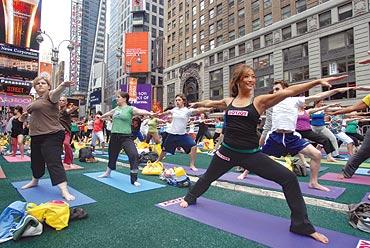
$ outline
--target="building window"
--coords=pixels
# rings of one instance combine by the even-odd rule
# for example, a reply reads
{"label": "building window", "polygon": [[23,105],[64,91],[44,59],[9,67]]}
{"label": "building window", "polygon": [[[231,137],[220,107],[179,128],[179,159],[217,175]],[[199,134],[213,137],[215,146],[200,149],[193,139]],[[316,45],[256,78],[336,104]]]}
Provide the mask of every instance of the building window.
{"label": "building window", "polygon": [[219,52],[218,54],[217,52],[217,62],[222,62],[223,60],[223,52]]}
{"label": "building window", "polygon": [[229,59],[235,58],[235,47],[233,47],[229,49]]}
{"label": "building window", "polygon": [[354,55],[349,55],[351,56],[345,56],[340,58],[336,58],[336,59],[323,62],[322,63],[321,67],[322,71],[322,76],[330,76],[339,74],[343,73],[354,72],[355,70],[355,66]]}
{"label": "building window", "polygon": [[210,65],[214,65],[215,63],[215,56],[213,55],[212,54],[209,58],[209,63]]}
{"label": "building window", "polygon": [[288,39],[292,37],[291,28],[291,26],[287,26],[289,27],[282,28],[282,39],[284,40]]}
{"label": "building window", "polygon": [[272,14],[267,14],[269,15],[265,15],[264,18],[264,25],[265,27],[271,25],[272,23]]}
{"label": "building window", "polygon": [[192,39],[194,44],[195,43],[197,42],[197,34],[193,34]]}
{"label": "building window", "polygon": [[209,33],[210,35],[214,33],[215,33],[215,24],[211,24],[209,27]]}
{"label": "building window", "polygon": [[167,105],[174,104],[175,96],[175,83],[174,83],[167,85]]}
{"label": "building window", "polygon": [[215,40],[213,39],[209,41],[209,47],[210,49],[214,49],[215,47]]}
{"label": "building window", "polygon": [[229,8],[233,7],[234,5],[234,0],[228,0],[228,4]]}
{"label": "building window", "polygon": [[230,31],[228,35],[229,39],[229,41],[231,41],[235,39],[236,38],[235,35],[235,31],[233,30],[234,31]]}
{"label": "building window", "polygon": [[[329,100],[335,100],[352,98],[356,98],[356,91],[354,90],[349,90],[342,93],[338,93],[334,95],[329,97]],[[335,84],[329,89],[326,87],[322,87],[322,91],[324,92],[333,89],[347,87],[356,87],[356,82],[350,82],[346,83]]]}
{"label": "building window", "polygon": [[164,11],[163,8],[159,8],[159,13],[162,17],[164,15]]}
{"label": "building window", "polygon": [[201,17],[200,15],[200,25],[204,25],[205,23],[205,18],[203,14]]}
{"label": "building window", "polygon": [[157,9],[156,5],[152,5],[152,12],[157,13]]}
{"label": "building window", "polygon": [[354,42],[353,29],[349,29],[349,30],[331,35],[326,37],[321,38],[321,51],[325,53],[326,52],[333,50],[341,49],[349,46],[353,46]]}
{"label": "building window", "polygon": [[190,46],[190,39],[188,38],[186,38],[185,43],[186,47]]}
{"label": "building window", "polygon": [[246,50],[246,48],[245,43],[242,43],[238,45],[239,56],[245,54]]}
{"label": "building window", "polygon": [[223,87],[221,86],[217,86],[215,87],[211,87],[210,90],[210,99],[213,100],[219,100],[223,98]]}
{"label": "building window", "polygon": [[259,12],[259,0],[255,0],[257,1],[252,2],[251,7],[252,11],[252,15]]}
{"label": "building window", "polygon": [[302,44],[288,48],[283,50],[283,54],[284,62],[293,61],[304,58],[308,57],[308,43],[303,43],[305,44]]}
{"label": "building window", "polygon": [[273,34],[271,33],[269,33],[264,36],[265,40],[265,47],[273,45]]}
{"label": "building window", "polygon": [[256,88],[259,89],[257,88],[262,88],[270,86],[274,80],[273,74],[271,74],[262,76],[256,78]]}
{"label": "building window", "polygon": [[183,23],[183,18],[184,20],[183,15],[180,15],[179,18],[179,22],[180,24]]}
{"label": "building window", "polygon": [[152,25],[157,25],[157,20],[156,16],[153,15],[152,18]]}
{"label": "building window", "polygon": [[297,34],[300,35],[305,34],[307,31],[307,20],[303,20],[305,21],[298,22],[297,25]]}
{"label": "building window", "polygon": [[252,42],[253,44],[253,49],[255,50],[260,48],[261,46],[260,41],[260,37],[259,37],[255,39],[254,38]]}
{"label": "building window", "polygon": [[240,22],[244,21],[245,17],[245,12],[244,8],[243,8],[239,10],[238,13],[239,22]]}
{"label": "building window", "polygon": [[200,52],[203,53],[205,52],[205,45],[203,44],[201,44],[200,48]]}
{"label": "building window", "polygon": [[196,6],[193,6],[192,11],[192,15],[195,16],[197,12]]}
{"label": "building window", "polygon": [[268,67],[272,65],[273,65],[273,54],[270,54],[262,56],[253,59],[253,65],[255,70],[263,69]]}
{"label": "building window", "polygon": [[210,0],[209,2],[211,5],[214,1],[215,0]]}
{"label": "building window", "polygon": [[272,1],[270,0],[264,0],[264,8],[268,8],[271,7],[272,3]]}
{"label": "building window", "polygon": [[255,31],[259,29],[260,29],[260,21],[261,20],[257,19],[253,21],[252,24],[252,30]]}
{"label": "building window", "polygon": [[197,20],[193,20],[192,25],[193,30],[196,30],[197,26]]}
{"label": "building window", "polygon": [[218,31],[222,30],[223,26],[223,20],[218,20],[217,23],[217,29]]}
{"label": "building window", "polygon": [[319,14],[319,26],[320,28],[323,27],[327,26],[331,24],[331,12],[330,10],[321,14]]}
{"label": "building window", "polygon": [[215,17],[215,10],[213,9],[212,8],[209,12],[209,19],[211,19]]}
{"label": "building window", "polygon": [[352,17],[352,3],[352,2],[345,5],[339,7],[338,10],[338,17],[339,21]]}
{"label": "building window", "polygon": [[233,14],[232,14],[228,16],[228,21],[229,27],[234,25],[235,23],[235,19]]}
{"label": "building window", "polygon": [[238,31],[239,35],[238,33],[239,37],[241,37],[245,35],[245,26],[243,25],[244,26],[240,26]]}
{"label": "building window", "polygon": [[295,68],[290,70],[284,71],[284,77],[283,75],[284,80],[290,83],[303,81],[309,79],[309,65],[297,68]]}
{"label": "building window", "polygon": [[200,1],[200,11],[204,10],[205,6],[204,0]]}
{"label": "building window", "polygon": [[216,45],[219,46],[223,44],[223,36],[221,35],[222,36],[218,36],[216,40]]}
{"label": "building window", "polygon": [[203,40],[205,36],[205,33],[203,29],[201,32],[200,30],[200,40]]}
{"label": "building window", "polygon": [[217,4],[216,11],[216,12],[218,16],[222,14],[222,3],[218,5]]}
{"label": "building window", "polygon": [[296,3],[296,9],[297,13],[300,13],[306,10],[307,8],[306,4],[306,0],[297,0]]}
{"label": "building window", "polygon": [[197,54],[197,48],[193,48],[193,56],[194,58]]}
{"label": "building window", "polygon": [[285,19],[291,16],[291,10],[290,5],[288,5],[286,6],[281,9],[281,13],[282,19]]}
{"label": "building window", "polygon": [[223,70],[222,68],[215,71],[210,72],[209,74],[210,86],[211,84],[210,91],[210,99],[222,99],[223,95]]}

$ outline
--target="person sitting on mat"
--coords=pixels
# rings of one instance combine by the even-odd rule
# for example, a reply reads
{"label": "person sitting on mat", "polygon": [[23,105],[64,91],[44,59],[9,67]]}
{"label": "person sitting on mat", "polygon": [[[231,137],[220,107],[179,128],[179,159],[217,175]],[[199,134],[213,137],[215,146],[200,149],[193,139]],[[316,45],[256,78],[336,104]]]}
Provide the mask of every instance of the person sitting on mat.
{"label": "person sitting on mat", "polygon": [[196,144],[192,138],[187,134],[187,124],[192,114],[196,114],[207,111],[212,110],[209,108],[195,109],[186,107],[186,99],[185,95],[181,94],[177,94],[175,98],[176,107],[170,110],[168,110],[162,113],[161,116],[166,115],[172,115],[172,120],[170,128],[167,131],[167,136],[162,145],[162,151],[157,161],[161,161],[165,156],[167,152],[173,154],[175,153],[177,147],[183,148],[186,153],[190,155],[190,168],[194,171],[198,170],[195,166],[196,155],[197,149]]}
{"label": "person sitting on mat", "polygon": [[261,114],[267,109],[275,105],[288,97],[294,96],[304,92],[317,85],[330,86],[329,82],[343,78],[341,77],[332,77],[324,79],[315,80],[307,83],[298,84],[282,90],[274,94],[262,95],[253,98],[254,89],[256,84],[256,77],[253,68],[244,64],[238,66],[235,70],[229,83],[231,97],[216,101],[210,100],[205,100],[192,105],[193,108],[202,107],[211,107],[219,109],[226,109],[225,118],[225,129],[224,140],[221,147],[215,154],[207,170],[190,190],[180,203],[180,206],[186,208],[190,204],[195,204],[197,198],[207,191],[212,182],[219,178],[234,166],[241,166],[263,178],[273,181],[281,185],[285,196],[291,211],[291,222],[290,231],[302,235],[307,235],[323,243],[328,243],[328,238],[322,234],[315,231],[315,229],[308,219],[305,203],[295,174],[260,151],[259,144],[259,138],[257,134],[257,125]]}
{"label": "person sitting on mat", "polygon": [[23,144],[24,136],[24,122],[21,118],[23,112],[23,108],[20,106],[16,106],[14,109],[14,118],[12,119],[11,136],[12,156],[16,158],[17,148],[18,147],[21,154],[21,157],[23,160],[24,156],[24,142]]}
{"label": "person sitting on mat", "polygon": [[38,77],[33,80],[32,84],[36,91],[38,98],[27,107],[27,112],[22,117],[26,118],[27,113],[31,115],[29,126],[29,131],[31,138],[31,167],[33,176],[31,182],[23,186],[22,189],[26,189],[37,186],[40,178],[44,175],[46,167],[48,169],[51,181],[53,186],[57,185],[61,191],[62,196],[68,201],[73,201],[76,197],[70,194],[67,185],[66,173],[61,158],[63,151],[63,143],[65,135],[65,130],[59,121],[59,100],[62,93],[66,87],[74,86],[74,83],[67,81],[63,82],[55,89],[51,91],[51,83],[48,78]]}
{"label": "person sitting on mat", "polygon": [[140,186],[140,184],[137,180],[139,157],[137,149],[131,135],[132,133],[131,127],[131,123],[133,115],[140,115],[151,116],[155,114],[146,110],[140,109],[129,105],[129,94],[125,92],[117,92],[116,97],[117,103],[117,107],[101,116],[102,119],[112,116],[112,125],[111,136],[109,141],[108,150],[109,160],[107,168],[104,174],[98,177],[104,178],[105,177],[110,177],[111,171],[116,169],[116,163],[120,152],[123,148],[129,159],[130,167],[130,176],[131,184],[136,186]]}

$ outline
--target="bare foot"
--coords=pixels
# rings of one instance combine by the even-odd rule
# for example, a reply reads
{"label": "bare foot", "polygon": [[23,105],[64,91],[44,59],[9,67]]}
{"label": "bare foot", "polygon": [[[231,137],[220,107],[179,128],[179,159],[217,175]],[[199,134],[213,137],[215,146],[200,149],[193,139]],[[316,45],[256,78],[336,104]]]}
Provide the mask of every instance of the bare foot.
{"label": "bare foot", "polygon": [[316,240],[325,244],[329,243],[329,239],[324,235],[320,233],[316,232],[313,233],[309,235]]}
{"label": "bare foot", "polygon": [[190,169],[193,171],[198,171],[198,169],[194,166],[190,166]]}
{"label": "bare foot", "polygon": [[63,163],[64,168],[69,169],[72,167],[71,164],[69,164]]}
{"label": "bare foot", "polygon": [[337,177],[337,178],[341,179],[345,179],[345,177],[341,172]]}
{"label": "bare foot", "polygon": [[327,158],[327,162],[339,162],[333,158]]}
{"label": "bare foot", "polygon": [[187,208],[189,205],[183,198],[181,202],[180,201],[180,206],[183,208]]}
{"label": "bare foot", "polygon": [[330,189],[326,187],[321,185],[318,183],[314,183],[310,182],[309,184],[309,188],[311,188],[315,189],[329,192],[330,190]]}
{"label": "bare foot", "polygon": [[62,192],[63,199],[64,197],[67,201],[71,201],[75,200],[75,196],[72,195],[68,192],[64,191],[65,192]]}
{"label": "bare foot", "polygon": [[105,173],[97,177],[100,178],[106,178],[110,177],[110,173],[109,172],[105,172]]}
{"label": "bare foot", "polygon": [[27,184],[21,187],[21,189],[26,189],[30,188],[35,187],[38,185],[38,180],[36,179],[32,179],[31,182],[30,182]]}
{"label": "bare foot", "polygon": [[246,170],[236,178],[239,180],[244,180],[248,175],[248,171]]}

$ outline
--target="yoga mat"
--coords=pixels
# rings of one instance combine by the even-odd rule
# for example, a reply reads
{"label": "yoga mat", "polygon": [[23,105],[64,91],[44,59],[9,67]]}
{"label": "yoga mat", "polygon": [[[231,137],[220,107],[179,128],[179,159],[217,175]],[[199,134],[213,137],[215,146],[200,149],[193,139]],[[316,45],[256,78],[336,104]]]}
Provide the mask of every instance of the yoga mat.
{"label": "yoga mat", "polygon": [[351,247],[355,248],[360,238],[322,228],[317,228],[317,230],[329,238],[329,244],[323,244],[307,236],[302,236],[289,232],[290,220],[264,213],[223,203],[201,197],[197,201],[197,205],[192,205],[187,208],[181,208],[179,205],[179,199],[172,200],[167,202],[157,204],[156,206],[171,212],[213,227],[256,242],[271,247],[284,247],[317,248],[321,247],[326,248]]}
{"label": "yoga mat", "polygon": [[370,194],[370,192],[368,192],[368,194],[367,192],[362,200],[362,202],[365,202],[370,203],[370,201],[368,197]]}
{"label": "yoga mat", "polygon": [[[228,172],[218,179],[220,181],[224,181],[233,183],[250,185],[255,186],[262,187],[270,189],[278,190],[282,190],[281,186],[275,182],[264,179],[256,175],[249,174],[246,179],[240,180],[236,178],[242,173]],[[307,195],[321,197],[326,198],[335,199],[342,195],[346,189],[345,188],[325,185],[327,187],[332,191],[328,192],[310,188],[308,187],[308,183],[303,182],[299,182],[300,187],[303,195]],[[182,166],[189,175],[199,176],[205,173],[206,169],[199,168],[197,172],[192,171],[188,166]],[[165,165],[170,168],[176,165],[166,163]]]}
{"label": "yoga mat", "polygon": [[6,178],[5,174],[0,166],[0,179],[5,179]]}
{"label": "yoga mat", "polygon": [[[123,154],[119,154],[118,159],[119,160],[125,161],[129,161],[128,156]],[[102,157],[109,158],[109,155],[107,154],[103,154]]]}
{"label": "yoga mat", "polygon": [[166,185],[156,183],[142,179],[138,178],[138,182],[142,184],[139,187],[135,186],[130,183],[130,176],[125,174],[120,173],[112,170],[111,177],[107,178],[97,178],[105,172],[85,173],[84,175],[103,183],[108,185],[125,192],[128,193],[135,193],[165,187]]}
{"label": "yoga mat", "polygon": [[[320,172],[324,171],[328,169],[328,167],[322,166],[320,166],[319,171]],[[309,173],[311,171],[310,168],[306,168]]]}
{"label": "yoga mat", "polygon": [[[328,162],[325,160],[321,160],[321,164],[329,164],[342,166],[347,164],[347,161],[342,161],[332,162]],[[365,162],[363,163],[358,167],[363,168],[369,168],[370,170],[370,163]]]}
{"label": "yoga mat", "polygon": [[[50,179],[41,179],[38,186],[32,188],[26,189],[21,189],[22,186],[30,181],[26,181],[14,182],[12,184],[27,202],[32,202],[38,204],[44,203],[53,200],[65,200],[60,194],[59,188],[56,186],[52,187]],[[68,204],[72,207],[88,204],[96,202],[95,200],[85,195],[69,186],[68,188],[70,193],[77,198],[73,201],[69,201]]]}
{"label": "yoga mat", "polygon": [[6,161],[10,163],[19,162],[30,162],[31,160],[29,156],[25,155],[24,156],[23,160],[20,156],[14,156],[16,157],[10,156],[3,156]]}
{"label": "yoga mat", "polygon": [[92,152],[94,156],[95,155],[106,155],[109,153],[107,152],[102,151],[98,150],[96,150]]}
{"label": "yoga mat", "polygon": [[365,175],[370,176],[370,169],[364,168],[360,168],[356,170],[355,174],[360,175]]}
{"label": "yoga mat", "polygon": [[64,166],[65,171],[74,170],[78,170],[83,169],[85,168],[78,165],[74,164],[72,164],[68,167],[64,165]]}
{"label": "yoga mat", "polygon": [[337,178],[341,175],[337,173],[327,173],[325,174],[319,178],[319,179],[331,181],[356,184],[365,185],[369,185],[370,187],[370,178],[366,176],[363,176],[355,175],[350,178],[345,178],[343,179]]}

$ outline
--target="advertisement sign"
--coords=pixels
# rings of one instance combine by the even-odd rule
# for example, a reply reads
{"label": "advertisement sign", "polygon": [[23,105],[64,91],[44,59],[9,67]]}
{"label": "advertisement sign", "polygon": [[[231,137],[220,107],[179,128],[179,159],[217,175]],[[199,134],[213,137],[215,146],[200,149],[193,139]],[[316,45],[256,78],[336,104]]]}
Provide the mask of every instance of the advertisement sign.
{"label": "advertisement sign", "polygon": [[49,79],[51,79],[52,75],[52,64],[50,63],[44,62],[40,62],[39,65],[39,75],[43,77],[45,77]]}
{"label": "advertisement sign", "polygon": [[8,55],[0,53],[0,77],[15,79],[26,81],[30,81],[37,77],[38,73],[38,59],[26,59],[15,56]]}
{"label": "advertisement sign", "polygon": [[29,95],[30,91],[32,87],[32,83],[27,81],[16,80],[5,78],[1,78],[0,76],[0,91],[16,95]]}
{"label": "advertisement sign", "polygon": [[90,92],[90,97],[89,102],[90,106],[93,106],[101,103],[101,89],[99,89],[101,88],[97,89],[91,93]]}
{"label": "advertisement sign", "polygon": [[137,78],[128,78],[129,82],[128,88],[129,100],[131,102],[136,101],[137,99]]}
{"label": "advertisement sign", "polygon": [[125,33],[124,41],[125,51],[124,71],[128,73],[134,73],[149,72],[150,70],[148,64],[148,52],[149,32],[134,32],[132,33]]}
{"label": "advertisement sign", "polygon": [[0,106],[5,107],[14,107],[19,105],[23,107],[24,108],[26,108],[32,101],[33,100],[31,96],[23,96],[9,95],[2,93],[0,93]]}
{"label": "advertisement sign", "polygon": [[[131,104],[136,107],[142,109],[144,109],[150,111],[152,110],[152,86],[149,84],[137,84],[137,91],[136,93],[137,97],[136,101],[132,101]],[[122,90],[120,91],[128,92],[128,85],[126,84],[122,84],[120,89]]]}
{"label": "advertisement sign", "polygon": [[19,47],[24,48],[28,48],[32,49],[37,50],[39,49],[39,45],[36,40],[37,32],[40,28],[41,20],[41,12],[42,0],[0,0],[0,43],[4,43],[13,45]]}

